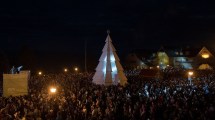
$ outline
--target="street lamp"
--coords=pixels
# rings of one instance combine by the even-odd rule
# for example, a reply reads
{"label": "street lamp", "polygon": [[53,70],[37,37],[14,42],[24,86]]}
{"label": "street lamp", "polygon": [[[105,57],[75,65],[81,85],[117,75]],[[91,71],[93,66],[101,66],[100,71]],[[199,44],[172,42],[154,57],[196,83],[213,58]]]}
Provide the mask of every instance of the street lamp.
{"label": "street lamp", "polygon": [[39,73],[38,71],[38,75],[42,75],[42,74],[41,70]]}
{"label": "street lamp", "polygon": [[76,66],[74,70],[77,72],[78,70],[78,68]]}
{"label": "street lamp", "polygon": [[189,71],[188,74],[190,76],[194,75],[193,74],[193,71]]}
{"label": "street lamp", "polygon": [[192,77],[194,73],[192,72],[194,71],[189,71],[188,74],[188,79],[190,82],[190,86],[192,83]]}
{"label": "street lamp", "polygon": [[53,88],[50,88],[50,92],[53,94],[56,93],[57,89],[55,87],[51,87]]}
{"label": "street lamp", "polygon": [[65,67],[64,72],[67,72],[69,70],[66,68]]}
{"label": "street lamp", "polygon": [[158,64],[157,66],[158,70],[160,66]]}

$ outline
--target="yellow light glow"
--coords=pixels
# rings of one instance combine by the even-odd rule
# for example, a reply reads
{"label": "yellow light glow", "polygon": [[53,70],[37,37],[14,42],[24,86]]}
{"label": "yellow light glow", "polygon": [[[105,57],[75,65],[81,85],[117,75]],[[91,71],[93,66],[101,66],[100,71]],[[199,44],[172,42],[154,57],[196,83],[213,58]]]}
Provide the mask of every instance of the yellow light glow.
{"label": "yellow light glow", "polygon": [[205,58],[206,59],[210,57],[209,54],[205,53],[203,55],[202,53],[202,58]]}
{"label": "yellow light glow", "polygon": [[190,70],[188,73],[189,76],[192,76],[193,74],[192,70],[191,72]]}
{"label": "yellow light glow", "polygon": [[42,75],[42,72],[38,72],[39,75]]}
{"label": "yellow light glow", "polygon": [[64,71],[65,72],[67,72],[69,70],[65,68]]}
{"label": "yellow light glow", "polygon": [[52,93],[56,93],[56,88],[50,88],[50,92]]}
{"label": "yellow light glow", "polygon": [[78,71],[78,68],[76,66],[75,71]]}

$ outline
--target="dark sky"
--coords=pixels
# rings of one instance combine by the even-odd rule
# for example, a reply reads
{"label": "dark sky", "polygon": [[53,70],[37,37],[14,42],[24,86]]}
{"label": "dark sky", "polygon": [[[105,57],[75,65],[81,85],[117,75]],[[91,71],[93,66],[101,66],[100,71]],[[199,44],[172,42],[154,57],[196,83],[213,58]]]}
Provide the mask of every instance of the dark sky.
{"label": "dark sky", "polygon": [[34,1],[28,0],[21,0],[17,1],[5,1],[0,3],[0,38],[1,42],[0,46],[0,50],[5,51],[19,50],[23,46],[27,46],[37,52],[46,56],[49,54],[59,55],[76,56],[78,62],[78,59],[82,59],[84,55],[84,41],[87,41],[88,45],[88,52],[89,56],[95,56],[96,61],[101,53],[107,33],[106,30],[110,28],[113,43],[116,48],[119,55],[125,54],[129,51],[136,48],[150,48],[158,47],[162,45],[168,45],[177,46],[190,45],[199,46],[206,45],[211,47],[215,47],[215,10],[214,3],[210,3],[206,0],[202,1],[186,0],[75,0],[77,1],[71,0],[66,2],[61,0],[38,0]]}

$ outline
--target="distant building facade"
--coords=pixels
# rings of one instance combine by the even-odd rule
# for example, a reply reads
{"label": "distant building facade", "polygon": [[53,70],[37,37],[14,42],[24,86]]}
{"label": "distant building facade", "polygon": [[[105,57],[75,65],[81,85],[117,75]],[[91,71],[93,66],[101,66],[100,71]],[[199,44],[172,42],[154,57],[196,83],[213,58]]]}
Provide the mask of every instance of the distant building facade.
{"label": "distant building facade", "polygon": [[165,69],[165,68],[170,66],[178,68],[189,69],[199,69],[203,70],[208,69],[213,69],[215,66],[215,58],[213,54],[213,51],[208,51],[210,50],[205,47],[199,48],[189,48],[191,47],[181,48],[180,49],[174,48],[163,47],[158,50],[136,50],[131,53],[131,55],[130,53],[126,59],[126,66],[131,68],[138,69],[148,68],[149,69],[154,68]]}

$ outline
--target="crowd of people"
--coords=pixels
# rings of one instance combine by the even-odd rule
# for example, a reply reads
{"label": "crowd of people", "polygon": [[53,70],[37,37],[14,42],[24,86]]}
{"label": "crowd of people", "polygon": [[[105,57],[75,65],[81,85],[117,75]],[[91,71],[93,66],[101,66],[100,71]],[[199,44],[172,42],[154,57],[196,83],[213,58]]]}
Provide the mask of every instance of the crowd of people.
{"label": "crowd of people", "polygon": [[[29,94],[24,96],[10,97],[0,97],[0,118],[4,120],[55,120],[129,120],[206,120],[215,120],[215,74],[211,72],[207,79],[204,75],[200,78],[194,80],[192,85],[190,85],[187,79],[182,77],[167,77],[162,79],[152,78],[145,78],[138,75],[134,72],[129,71],[127,76],[128,80],[128,84],[125,86],[100,86],[92,83],[92,78],[93,74],[76,74],[68,73],[41,75],[32,76],[29,81]],[[49,88],[51,87],[56,87],[57,91],[56,93],[50,93]],[[135,73],[135,76],[130,74]]]}

